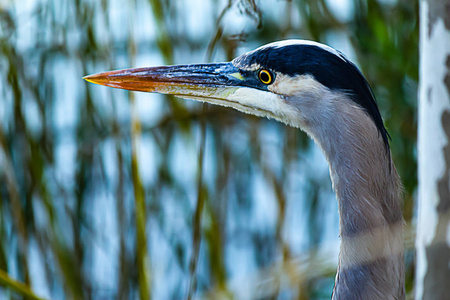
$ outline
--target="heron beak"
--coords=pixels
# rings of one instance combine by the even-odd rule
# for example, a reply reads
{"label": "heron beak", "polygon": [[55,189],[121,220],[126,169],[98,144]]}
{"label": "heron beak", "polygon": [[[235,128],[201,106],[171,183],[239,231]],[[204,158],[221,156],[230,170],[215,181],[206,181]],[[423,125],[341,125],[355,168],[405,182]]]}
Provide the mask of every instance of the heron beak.
{"label": "heron beak", "polygon": [[237,90],[244,80],[238,69],[230,63],[216,63],[210,64],[183,65],[128,69],[107,72],[95,74],[84,77],[86,81],[97,84],[134,91],[153,92],[178,96],[184,98],[189,98],[209,102],[217,102],[214,100],[225,100],[230,94]]}
{"label": "heron beak", "polygon": [[174,95],[181,98],[190,99],[233,108],[246,113],[262,117],[277,118],[272,109],[279,100],[276,95],[265,90],[258,86],[260,83],[258,79],[236,68],[231,62],[223,63],[165,66],[119,70],[95,74],[84,77],[86,81],[97,84],[134,91],[153,92]]}

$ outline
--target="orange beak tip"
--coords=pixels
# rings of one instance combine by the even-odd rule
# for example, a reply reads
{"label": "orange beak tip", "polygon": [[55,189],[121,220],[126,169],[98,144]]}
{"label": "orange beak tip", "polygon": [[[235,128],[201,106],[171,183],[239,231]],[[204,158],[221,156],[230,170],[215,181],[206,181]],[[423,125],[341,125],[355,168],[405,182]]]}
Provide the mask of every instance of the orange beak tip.
{"label": "orange beak tip", "polygon": [[98,81],[94,80],[96,79],[96,76],[94,75],[86,75],[88,76],[84,76],[83,79],[90,83],[97,84],[99,84]]}

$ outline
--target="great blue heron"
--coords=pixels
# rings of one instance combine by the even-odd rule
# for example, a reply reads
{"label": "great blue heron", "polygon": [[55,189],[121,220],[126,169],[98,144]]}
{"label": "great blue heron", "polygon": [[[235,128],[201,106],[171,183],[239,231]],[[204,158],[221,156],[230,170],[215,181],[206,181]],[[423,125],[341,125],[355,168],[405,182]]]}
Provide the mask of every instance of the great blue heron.
{"label": "great blue heron", "polygon": [[403,255],[401,185],[397,172],[391,158],[388,136],[370,86],[356,66],[341,53],[330,47],[316,42],[301,40],[288,40],[269,44],[239,56],[230,62],[220,63],[168,66],[120,70],[101,73],[84,77],[89,82],[128,90],[163,93],[234,108],[240,111],[258,116],[272,118],[307,132],[323,151],[328,161],[332,183],[339,205],[341,243],[338,269],[332,299],[401,299],[405,298],[404,281],[404,260]]}

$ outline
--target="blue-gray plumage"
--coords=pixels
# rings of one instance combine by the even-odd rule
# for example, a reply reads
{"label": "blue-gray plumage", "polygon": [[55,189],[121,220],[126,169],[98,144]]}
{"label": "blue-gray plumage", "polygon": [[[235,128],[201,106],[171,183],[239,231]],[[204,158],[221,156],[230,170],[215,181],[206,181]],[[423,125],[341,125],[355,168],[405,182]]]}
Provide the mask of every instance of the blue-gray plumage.
{"label": "blue-gray plumage", "polygon": [[343,54],[328,46],[314,42],[301,40],[289,40],[269,44],[239,56],[231,62],[221,63],[129,69],[96,74],[85,77],[87,81],[108,86],[132,90],[163,93],[229,107],[251,114],[275,119],[288,125],[299,128],[308,133],[323,151],[329,164],[331,179],[339,205],[341,245],[333,299],[401,299],[405,298],[402,229],[401,183],[391,159],[387,133],[370,86],[361,73]]}

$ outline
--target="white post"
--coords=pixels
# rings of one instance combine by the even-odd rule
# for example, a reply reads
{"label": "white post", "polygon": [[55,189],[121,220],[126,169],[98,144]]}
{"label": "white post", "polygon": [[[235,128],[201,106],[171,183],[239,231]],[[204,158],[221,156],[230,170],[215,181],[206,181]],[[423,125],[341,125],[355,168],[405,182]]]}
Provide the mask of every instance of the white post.
{"label": "white post", "polygon": [[416,273],[415,293],[416,299],[450,299],[450,174],[450,0],[420,0],[420,75],[418,146],[418,169],[419,191],[416,248],[416,260],[417,264]]}

